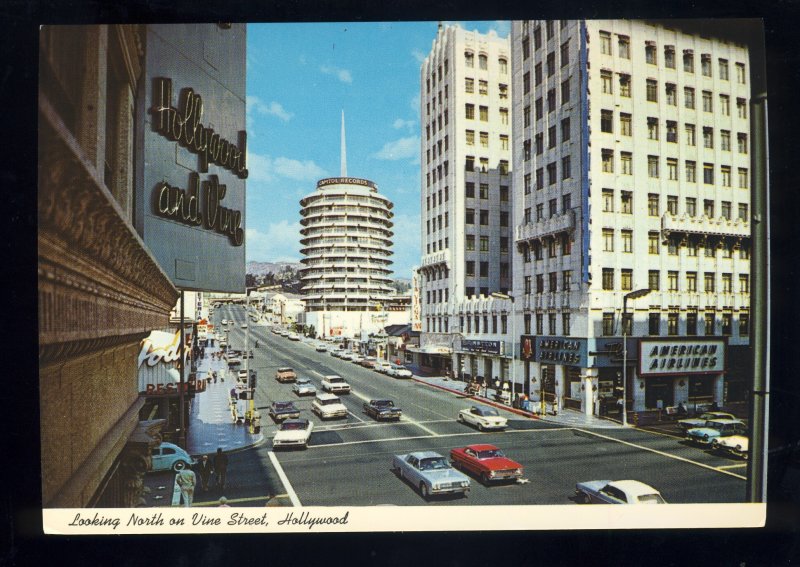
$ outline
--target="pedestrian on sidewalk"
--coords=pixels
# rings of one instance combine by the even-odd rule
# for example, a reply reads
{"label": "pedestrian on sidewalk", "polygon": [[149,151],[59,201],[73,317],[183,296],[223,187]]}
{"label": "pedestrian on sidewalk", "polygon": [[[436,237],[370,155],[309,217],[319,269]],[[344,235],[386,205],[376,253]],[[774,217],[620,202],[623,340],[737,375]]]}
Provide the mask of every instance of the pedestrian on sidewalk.
{"label": "pedestrian on sidewalk", "polygon": [[215,486],[221,490],[224,490],[225,486],[228,463],[228,457],[223,452],[221,447],[219,447],[215,456],[214,457],[213,467],[215,479]]}
{"label": "pedestrian on sidewalk", "polygon": [[184,507],[192,507],[194,493],[196,482],[196,475],[189,467],[179,472],[176,478],[176,481],[181,491],[182,499]]}
{"label": "pedestrian on sidewalk", "polygon": [[225,496],[221,496],[219,500],[219,504],[218,507],[230,507],[227,502],[228,502],[227,498]]}
{"label": "pedestrian on sidewalk", "polygon": [[200,461],[197,465],[198,471],[198,475],[200,476],[201,484],[203,492],[208,492],[208,485],[212,470],[212,466],[209,460],[208,455],[203,455]]}

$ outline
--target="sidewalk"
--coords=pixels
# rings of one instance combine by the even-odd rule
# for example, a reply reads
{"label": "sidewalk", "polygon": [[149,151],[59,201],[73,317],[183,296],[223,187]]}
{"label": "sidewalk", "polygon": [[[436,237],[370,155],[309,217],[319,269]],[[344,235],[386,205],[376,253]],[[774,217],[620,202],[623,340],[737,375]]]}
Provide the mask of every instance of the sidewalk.
{"label": "sidewalk", "polygon": [[463,381],[450,379],[446,377],[421,374],[415,365],[406,365],[413,373],[412,379],[430,386],[447,391],[464,398],[467,404],[469,399],[474,402],[499,408],[530,419],[536,419],[544,422],[571,427],[600,428],[610,429],[617,428],[622,428],[621,424],[573,410],[563,410],[556,415],[542,415],[515,408],[494,400],[493,395],[496,390],[489,388],[487,395],[469,395],[465,393],[467,383]]}
{"label": "sidewalk", "polygon": [[210,371],[217,371],[218,378],[216,383],[208,379],[205,391],[197,394],[193,400],[189,414],[189,425],[187,429],[187,451],[193,456],[202,454],[215,453],[220,446],[224,452],[240,450],[257,444],[263,441],[263,433],[251,434],[247,425],[234,425],[229,405],[229,391],[236,382],[236,373],[229,371],[224,357],[220,361],[211,355],[218,351],[219,347],[206,347],[206,357],[198,361],[198,379],[204,379]]}

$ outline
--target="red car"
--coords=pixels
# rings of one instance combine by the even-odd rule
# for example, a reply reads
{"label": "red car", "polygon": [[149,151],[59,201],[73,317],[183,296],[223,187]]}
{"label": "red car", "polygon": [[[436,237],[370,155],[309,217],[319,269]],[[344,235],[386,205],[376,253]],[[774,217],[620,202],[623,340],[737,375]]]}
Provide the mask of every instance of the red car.
{"label": "red car", "polygon": [[463,471],[471,473],[478,477],[482,483],[487,484],[498,481],[520,479],[523,473],[522,465],[506,457],[502,451],[495,446],[487,444],[478,444],[460,448],[450,450],[450,458],[454,467]]}

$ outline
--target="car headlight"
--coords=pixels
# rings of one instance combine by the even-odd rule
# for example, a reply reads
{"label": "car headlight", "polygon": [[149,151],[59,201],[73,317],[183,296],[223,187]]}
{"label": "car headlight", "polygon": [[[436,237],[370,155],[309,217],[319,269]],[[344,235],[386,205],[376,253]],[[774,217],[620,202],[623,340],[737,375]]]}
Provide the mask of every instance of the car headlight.
{"label": "car headlight", "polygon": [[462,481],[461,484],[462,487],[468,487],[469,485],[469,481]]}
{"label": "car headlight", "polygon": [[515,471],[516,474],[520,474],[521,476],[522,472],[522,468],[517,468]]}
{"label": "car headlight", "polygon": [[433,489],[436,490],[440,489],[440,484],[438,483],[434,483],[432,486]]}
{"label": "car headlight", "polygon": [[496,471],[493,470],[489,472],[489,477],[494,477],[496,475]]}

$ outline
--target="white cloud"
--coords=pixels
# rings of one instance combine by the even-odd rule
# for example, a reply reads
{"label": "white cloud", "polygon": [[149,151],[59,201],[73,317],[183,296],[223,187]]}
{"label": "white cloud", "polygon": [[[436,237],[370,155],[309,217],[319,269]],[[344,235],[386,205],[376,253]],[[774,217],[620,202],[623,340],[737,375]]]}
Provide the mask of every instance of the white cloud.
{"label": "white cloud", "polygon": [[[246,228],[247,261],[264,261],[277,262],[282,261],[297,262],[301,256],[300,251],[300,222],[290,223],[283,219],[282,221],[268,225],[265,232],[254,228]],[[254,225],[259,219],[252,219]]]}
{"label": "white cloud", "polygon": [[413,110],[418,120],[420,116],[420,102],[421,102],[419,92],[412,97],[410,101],[410,106]]}
{"label": "white cloud", "polygon": [[414,126],[416,122],[409,120],[404,120],[398,117],[393,124],[393,128],[397,129],[401,129],[405,128],[409,130],[409,131],[413,131]]}
{"label": "white cloud", "polygon": [[247,165],[249,173],[248,181],[269,183],[276,180],[276,176],[302,181],[314,181],[327,175],[323,169],[310,160],[297,160],[285,157],[274,157],[257,154],[248,151],[247,158]]}
{"label": "white cloud", "polygon": [[498,36],[504,38],[509,36],[511,26],[511,22],[507,20],[498,20],[500,21],[495,21],[490,25],[489,30],[494,30]]}
{"label": "white cloud", "polygon": [[387,142],[380,151],[372,156],[378,159],[389,160],[396,160],[412,158],[418,156],[420,141],[419,137],[414,136],[399,139],[391,142]]}
{"label": "white cloud", "polygon": [[259,99],[259,97],[250,95],[246,97],[247,107],[247,113],[256,112],[262,115],[273,115],[286,122],[290,120],[294,115],[286,111],[280,103],[273,101],[269,103],[265,103]]}
{"label": "white cloud", "polygon": [[257,182],[271,182],[274,178],[272,174],[273,171],[272,160],[269,156],[264,156],[247,151],[247,155],[248,181]]}
{"label": "white cloud", "polygon": [[274,158],[273,165],[276,173],[281,176],[300,181],[316,180],[326,176],[325,171],[320,167],[310,160],[301,161],[283,157]]}
{"label": "white cloud", "polygon": [[394,277],[409,278],[411,266],[419,264],[420,252],[420,215],[397,214],[393,219],[394,225],[392,229],[394,233],[393,240],[393,262]]}
{"label": "white cloud", "polygon": [[426,57],[425,53],[418,49],[415,49],[412,51],[412,55],[417,62],[421,64],[422,63],[423,63]]}
{"label": "white cloud", "polygon": [[341,82],[348,83],[352,83],[353,81],[351,73],[349,70],[343,69],[334,66],[324,65],[320,67],[320,71],[325,74],[335,75]]}

